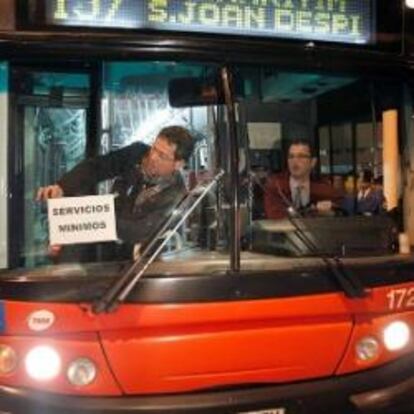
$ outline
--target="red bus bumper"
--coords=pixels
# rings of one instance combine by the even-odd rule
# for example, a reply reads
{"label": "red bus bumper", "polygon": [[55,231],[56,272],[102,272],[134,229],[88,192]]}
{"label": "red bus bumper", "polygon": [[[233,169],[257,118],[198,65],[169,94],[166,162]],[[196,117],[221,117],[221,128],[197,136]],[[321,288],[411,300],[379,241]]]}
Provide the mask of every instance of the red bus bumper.
{"label": "red bus bumper", "polygon": [[130,413],[248,413],[257,411],[265,413],[289,414],[328,413],[414,413],[414,353],[383,366],[359,373],[299,383],[261,386],[248,386],[240,388],[171,395],[123,397],[80,397],[49,394],[8,387],[0,387],[0,411],[14,414],[95,413],[109,414]]}

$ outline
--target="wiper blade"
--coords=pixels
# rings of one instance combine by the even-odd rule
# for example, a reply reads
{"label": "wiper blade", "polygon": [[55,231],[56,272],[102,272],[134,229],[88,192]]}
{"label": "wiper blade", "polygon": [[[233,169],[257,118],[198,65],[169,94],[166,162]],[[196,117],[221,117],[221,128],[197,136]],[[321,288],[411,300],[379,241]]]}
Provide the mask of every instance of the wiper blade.
{"label": "wiper blade", "polygon": [[[288,220],[294,227],[298,236],[310,251],[320,258],[325,264],[331,272],[335,279],[346,295],[348,297],[353,298],[366,296],[366,293],[362,284],[358,278],[347,270],[340,258],[336,256],[332,257],[321,253],[317,247],[309,237],[308,237],[294,217],[288,214]],[[298,217],[302,217],[299,214]]]}
{"label": "wiper blade", "polygon": [[[292,204],[283,193],[278,184],[278,189],[279,195],[286,207],[288,220],[292,224],[296,231],[297,235],[310,251],[322,260],[330,271],[336,281],[347,297],[354,298],[366,297],[366,292],[364,287],[360,280],[346,268],[341,260],[337,255],[333,257],[320,252],[318,248],[310,238],[306,234],[296,220],[296,218],[303,218],[303,216],[294,208]],[[265,193],[272,197],[274,196],[268,192],[254,173],[250,173],[250,175],[260,188]]]}
{"label": "wiper blade", "polygon": [[[225,172],[221,170],[210,182],[199,184],[184,197],[174,211],[147,245],[141,255],[114,284],[110,286],[103,296],[92,305],[92,311],[97,314],[101,313],[114,311],[118,305],[125,301],[142,276],[150,265],[161,252],[164,247],[177,231],[188,217],[222,177]],[[197,197],[192,204],[190,203],[195,195]],[[176,223],[170,231],[170,227],[176,222]],[[178,217],[182,216],[177,223]],[[161,243],[158,242],[162,239]]]}

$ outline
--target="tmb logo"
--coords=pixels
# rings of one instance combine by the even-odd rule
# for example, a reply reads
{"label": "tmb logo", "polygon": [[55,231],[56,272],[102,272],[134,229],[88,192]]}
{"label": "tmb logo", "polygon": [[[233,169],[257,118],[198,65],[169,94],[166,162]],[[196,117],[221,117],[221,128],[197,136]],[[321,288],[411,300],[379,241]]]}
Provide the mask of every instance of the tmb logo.
{"label": "tmb logo", "polygon": [[50,328],[54,324],[55,320],[55,315],[51,312],[47,310],[41,310],[33,312],[29,316],[27,322],[30,329],[37,332],[44,331]]}

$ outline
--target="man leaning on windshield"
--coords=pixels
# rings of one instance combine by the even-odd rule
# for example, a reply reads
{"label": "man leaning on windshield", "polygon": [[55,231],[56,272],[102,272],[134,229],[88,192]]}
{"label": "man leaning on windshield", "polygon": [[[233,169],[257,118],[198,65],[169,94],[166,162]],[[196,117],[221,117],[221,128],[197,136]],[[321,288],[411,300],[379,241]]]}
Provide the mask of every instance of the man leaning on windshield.
{"label": "man leaning on windshield", "polygon": [[[123,242],[122,249],[118,246],[118,255],[131,258],[133,247],[146,241],[169,215],[176,205],[186,193],[186,188],[180,171],[192,153],[194,145],[193,137],[185,128],[177,126],[170,126],[161,130],[151,147],[141,142],[137,142],[119,150],[97,157],[84,160],[73,169],[61,177],[56,184],[39,188],[37,195],[38,201],[67,196],[78,196],[94,194],[98,183],[110,179],[114,180],[112,191],[116,196],[115,203],[118,237]],[[59,255],[62,246],[50,246],[50,253],[53,257]]]}

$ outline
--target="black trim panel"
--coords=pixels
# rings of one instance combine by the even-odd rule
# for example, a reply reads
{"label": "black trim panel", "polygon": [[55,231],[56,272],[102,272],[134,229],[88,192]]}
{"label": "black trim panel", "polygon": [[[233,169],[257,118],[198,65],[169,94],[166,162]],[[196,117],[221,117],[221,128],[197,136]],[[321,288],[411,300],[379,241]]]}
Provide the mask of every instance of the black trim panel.
{"label": "black trim panel", "polygon": [[[331,293],[340,291],[333,278],[328,274],[326,269],[322,266],[300,270],[277,270],[270,272],[257,272],[243,273],[239,275],[221,274],[217,275],[154,276],[144,277],[133,291],[127,302],[132,303],[184,303],[268,299]],[[0,277],[0,297],[4,300],[10,300],[52,302],[90,302],[100,297],[104,292],[114,281],[115,277],[109,275],[105,277],[95,277],[90,276],[59,278],[44,278]],[[401,263],[390,262],[376,265],[364,266],[347,266],[347,269],[360,279],[365,287],[369,288],[410,282],[414,282],[414,263],[407,262]]]}
{"label": "black trim panel", "polygon": [[361,49],[347,49],[337,45],[327,45],[311,42],[288,42],[246,38],[242,39],[208,36],[197,34],[174,34],[144,33],[136,34],[113,32],[81,32],[77,30],[73,32],[32,32],[28,31],[14,32],[0,32],[0,51],[4,59],[25,59],[31,62],[36,59],[49,59],[54,62],[65,59],[69,62],[77,59],[83,61],[144,59],[202,61],[241,64],[266,64],[299,70],[316,70],[343,71],[356,74],[377,76],[384,75],[408,77],[409,63],[405,56]]}

